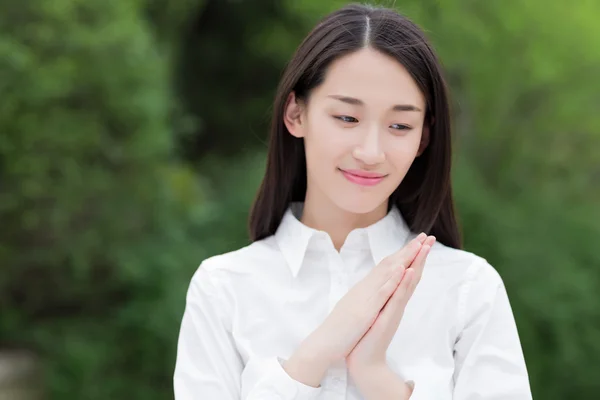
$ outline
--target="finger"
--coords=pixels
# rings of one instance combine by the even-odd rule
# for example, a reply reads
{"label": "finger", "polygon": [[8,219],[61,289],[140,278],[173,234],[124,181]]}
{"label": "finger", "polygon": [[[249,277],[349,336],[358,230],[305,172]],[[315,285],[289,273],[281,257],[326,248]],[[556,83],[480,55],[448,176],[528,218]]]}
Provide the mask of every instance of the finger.
{"label": "finger", "polygon": [[394,264],[400,262],[406,265],[409,265],[418,253],[421,247],[428,237],[425,233],[422,232],[405,246],[401,249],[389,257]]}
{"label": "finger", "polygon": [[428,236],[416,257],[413,262],[409,267],[414,269],[417,274],[417,278],[420,279],[423,273],[423,269],[431,248],[435,242],[435,236]]}
{"label": "finger", "polygon": [[420,250],[424,241],[427,239],[427,235],[425,233],[421,233],[401,249],[385,258],[380,264],[384,271],[390,270],[394,270],[396,266],[403,266],[406,268],[410,265]]}
{"label": "finger", "polygon": [[393,254],[387,262],[391,265],[401,265],[405,268],[411,267],[415,262],[418,256],[421,252],[424,245],[429,243],[430,247],[435,240],[435,236],[428,236],[423,233],[414,238],[410,243],[397,253]]}
{"label": "finger", "polygon": [[432,247],[436,241],[437,240],[435,236],[431,235],[426,238],[426,239],[423,243],[423,244],[427,244]]}
{"label": "finger", "polygon": [[[397,264],[403,261],[408,266],[412,260],[417,254],[422,245],[428,237],[425,233],[421,233],[413,239],[401,249],[385,258],[382,263],[384,264],[388,263],[393,264]],[[406,262],[409,258],[411,261]]]}
{"label": "finger", "polygon": [[424,244],[410,267],[405,270],[401,281],[397,288],[386,303],[381,311],[378,321],[381,320],[380,324],[386,325],[393,324],[397,327],[402,317],[405,308],[417,285],[420,280],[425,262],[430,250],[430,246],[435,242],[435,237],[431,236],[425,240]]}
{"label": "finger", "polygon": [[[376,269],[383,272],[372,274],[360,284],[370,292],[374,292],[367,301],[369,302],[371,307],[375,307],[379,311],[389,299],[398,286],[402,278],[403,271],[410,266],[412,262],[422,247],[422,243],[426,241],[429,237],[424,233],[422,233],[408,243],[401,251],[385,259],[380,264]],[[403,263],[401,259],[397,259],[402,252],[407,258]]]}
{"label": "finger", "polygon": [[403,299],[408,296],[408,291],[410,287],[411,283],[414,279],[415,272],[413,268],[409,268],[404,271],[402,279],[400,283],[394,292],[390,297],[389,301],[386,303],[385,308],[389,311],[390,316],[398,310],[398,306],[401,306],[403,303]]}
{"label": "finger", "polygon": [[427,256],[429,254],[431,247],[429,244],[424,244],[415,258],[413,262],[409,267],[415,270],[415,271],[418,275],[420,277],[424,267]]}
{"label": "finger", "polygon": [[412,261],[418,253],[422,245],[422,242],[427,239],[427,235],[423,233],[412,240],[399,251],[387,257],[378,264],[364,282],[367,288],[372,288],[366,290],[376,290],[385,284],[390,279],[391,279],[397,269],[400,268],[404,269],[410,266]]}
{"label": "finger", "polygon": [[[430,244],[424,244],[421,249],[415,260],[409,269],[414,270],[414,278],[411,283],[408,292],[409,298],[413,293],[422,276],[427,257],[429,255],[431,248]],[[433,244],[435,242],[435,238],[432,239],[425,242]]]}
{"label": "finger", "polygon": [[368,301],[370,306],[375,312],[379,312],[397,289],[399,285],[403,280],[403,276],[406,268],[398,267],[394,273],[391,278],[386,281],[373,296],[370,297]]}
{"label": "finger", "polygon": [[[401,319],[409,296],[408,293],[409,287],[414,278],[414,270],[411,268],[407,268],[404,272],[403,278],[398,286],[381,311],[377,319],[373,325],[373,329],[380,329],[381,331],[393,336],[398,328]],[[386,340],[391,338],[383,338]]]}

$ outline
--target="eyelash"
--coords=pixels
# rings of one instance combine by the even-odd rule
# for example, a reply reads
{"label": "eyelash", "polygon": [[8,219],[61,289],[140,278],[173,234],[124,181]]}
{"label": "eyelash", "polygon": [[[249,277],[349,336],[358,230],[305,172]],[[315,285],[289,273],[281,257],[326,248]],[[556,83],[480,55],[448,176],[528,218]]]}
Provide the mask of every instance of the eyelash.
{"label": "eyelash", "polygon": [[[346,123],[355,123],[359,121],[355,118],[350,116],[343,115],[339,115],[341,116],[334,116],[334,118]],[[400,131],[404,131],[412,129],[410,126],[402,124],[392,124],[392,125],[396,125],[400,128],[392,128]],[[350,119],[353,121],[349,121],[345,119]]]}

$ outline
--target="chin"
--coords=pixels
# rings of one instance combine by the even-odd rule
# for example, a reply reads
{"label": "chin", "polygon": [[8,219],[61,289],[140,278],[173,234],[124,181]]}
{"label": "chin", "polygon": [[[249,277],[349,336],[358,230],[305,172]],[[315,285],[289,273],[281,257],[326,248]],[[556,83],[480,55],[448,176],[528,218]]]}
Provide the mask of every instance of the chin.
{"label": "chin", "polygon": [[386,202],[389,196],[375,196],[373,193],[368,196],[355,195],[351,196],[336,196],[332,199],[339,208],[350,213],[361,214],[366,214],[372,212]]}

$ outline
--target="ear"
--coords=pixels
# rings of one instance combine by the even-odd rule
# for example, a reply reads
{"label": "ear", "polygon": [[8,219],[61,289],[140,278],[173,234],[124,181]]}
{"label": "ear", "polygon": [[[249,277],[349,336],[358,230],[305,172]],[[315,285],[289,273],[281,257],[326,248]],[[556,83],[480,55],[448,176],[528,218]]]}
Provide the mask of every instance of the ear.
{"label": "ear", "polygon": [[430,130],[433,123],[433,118],[430,122],[425,124],[422,131],[421,141],[419,147],[417,154],[417,157],[421,156],[429,144],[430,140]]}
{"label": "ear", "polygon": [[294,92],[291,92],[288,96],[285,106],[283,116],[283,121],[287,129],[291,135],[300,138],[304,137],[303,121],[302,118],[303,106],[302,102],[297,99]]}

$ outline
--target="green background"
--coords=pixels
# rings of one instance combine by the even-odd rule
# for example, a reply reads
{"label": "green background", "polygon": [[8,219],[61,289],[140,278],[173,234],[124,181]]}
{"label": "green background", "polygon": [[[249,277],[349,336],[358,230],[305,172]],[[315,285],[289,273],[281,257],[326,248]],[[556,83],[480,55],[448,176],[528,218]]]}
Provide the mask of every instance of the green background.
{"label": "green background", "polygon": [[[35,355],[40,373],[33,378],[47,399],[172,399],[172,377],[177,338],[188,281],[202,259],[247,244],[246,217],[264,168],[265,140],[272,98],[283,66],[299,42],[319,18],[346,1],[294,0],[56,0],[0,1],[0,355],[27,351]],[[503,276],[515,312],[535,397],[543,400],[594,399],[600,388],[600,147],[600,1],[408,0],[382,2],[399,10],[421,25],[441,56],[452,91],[456,139],[454,173],[455,194],[467,249],[487,258]]]}

